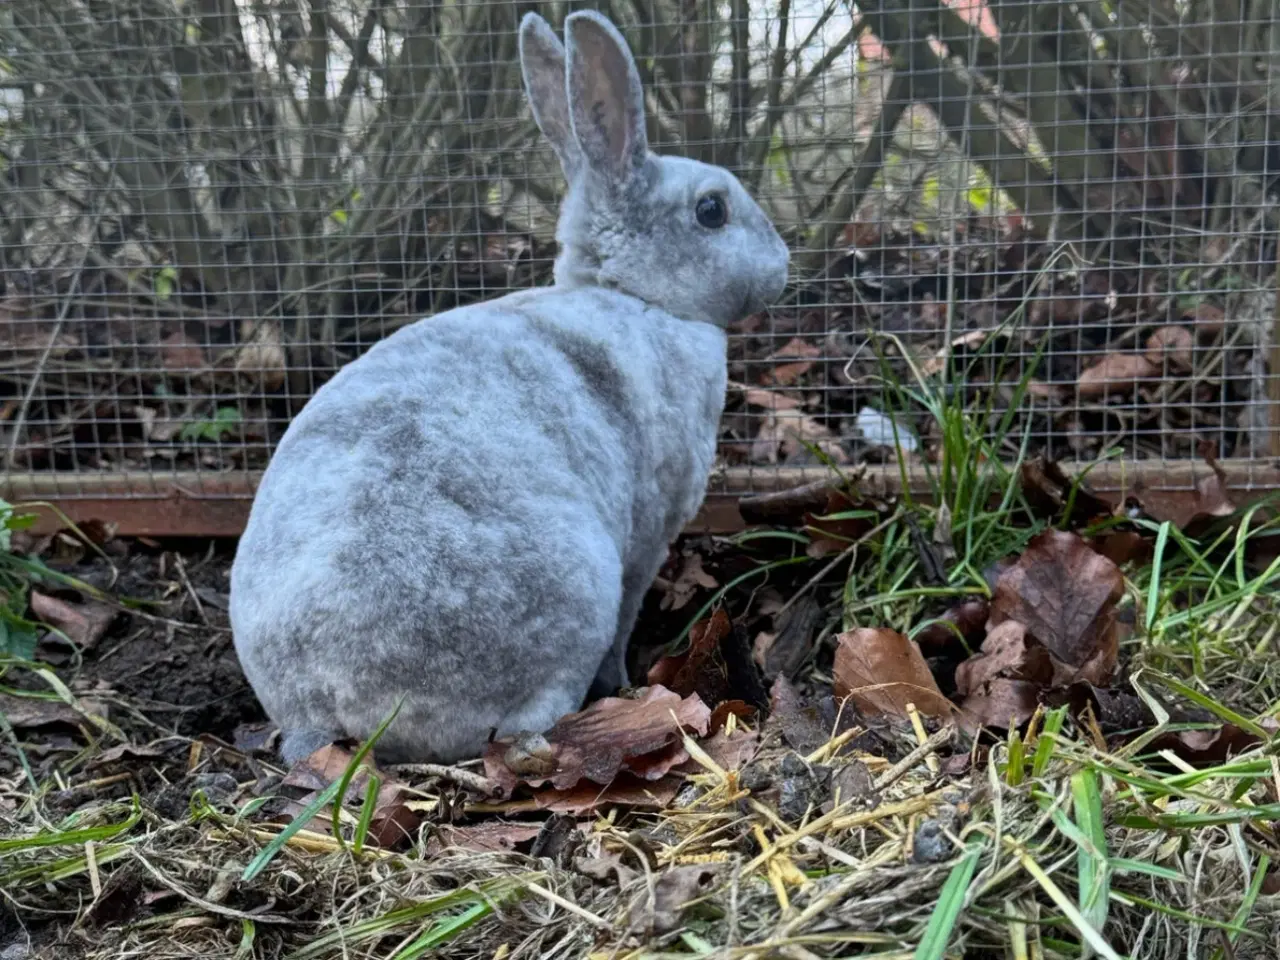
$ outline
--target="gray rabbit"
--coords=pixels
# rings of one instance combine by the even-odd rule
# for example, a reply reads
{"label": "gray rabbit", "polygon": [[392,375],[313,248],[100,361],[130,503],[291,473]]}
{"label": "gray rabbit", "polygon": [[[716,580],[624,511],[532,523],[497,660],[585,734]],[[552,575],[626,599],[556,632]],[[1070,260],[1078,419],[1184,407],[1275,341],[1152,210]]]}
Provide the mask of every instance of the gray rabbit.
{"label": "gray rabbit", "polygon": [[440,313],[403,328],[336,373],[292,421],[262,479],[231,573],[230,614],[238,656],[249,681],[282,734],[281,755],[290,764],[333,740],[368,738],[403,696],[402,708],[375,748],[383,762],[450,762],[479,755],[491,733],[544,732],[561,716],[626,683],[626,647],[641,605],[677,534],[699,509],[711,469],[726,387],[726,326],[778,299],[787,281],[789,251],[766,215],[730,171],[649,151],[640,78],[625,39],[605,16],[582,10],[566,17],[564,46],[545,20],[530,12],[521,20],[519,46],[525,86],[538,127],[554,148],[570,187],[558,221],[554,285]]}

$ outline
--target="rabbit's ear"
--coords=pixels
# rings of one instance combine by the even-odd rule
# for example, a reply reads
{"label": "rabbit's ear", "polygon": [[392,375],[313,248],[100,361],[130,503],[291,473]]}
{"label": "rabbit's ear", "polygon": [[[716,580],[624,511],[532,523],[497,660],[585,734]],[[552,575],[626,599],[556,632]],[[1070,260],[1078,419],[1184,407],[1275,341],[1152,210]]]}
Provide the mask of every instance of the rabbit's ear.
{"label": "rabbit's ear", "polygon": [[555,151],[567,178],[572,179],[581,161],[581,155],[573,131],[567,99],[567,78],[564,46],[547,21],[534,12],[528,12],[522,19],[519,32],[519,52],[524,83],[535,121]]}
{"label": "rabbit's ear", "polygon": [[624,182],[646,161],[648,146],[645,129],[644,96],[639,74],[626,41],[610,21],[596,12],[584,10],[569,15],[565,22],[570,110],[575,136],[586,162],[596,171],[617,182]]}

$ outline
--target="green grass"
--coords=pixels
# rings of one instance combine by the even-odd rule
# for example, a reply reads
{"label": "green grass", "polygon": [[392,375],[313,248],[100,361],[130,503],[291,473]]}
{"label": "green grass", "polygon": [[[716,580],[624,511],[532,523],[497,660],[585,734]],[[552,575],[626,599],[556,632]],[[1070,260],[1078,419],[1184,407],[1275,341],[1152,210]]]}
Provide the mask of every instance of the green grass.
{"label": "green grass", "polygon": [[[966,772],[937,773],[921,760],[883,787],[870,807],[847,805],[788,822],[763,794],[746,796],[734,777],[698,776],[678,806],[652,814],[613,810],[582,824],[592,853],[621,857],[637,878],[627,889],[585,877],[569,863],[501,853],[381,851],[369,840],[382,773],[349,806],[342,801],[371,743],[361,746],[342,777],[287,822],[264,829],[258,816],[269,797],[242,793],[231,808],[197,796],[184,817],[162,818],[135,796],[88,800],[71,813],[55,813],[50,799],[67,784],[95,782],[92,749],[60,766],[55,779],[23,757],[21,778],[0,787],[0,886],[21,914],[83,916],[106,878],[130,869],[163,896],[149,912],[97,934],[84,956],[100,960],[127,954],[313,958],[527,957],[866,956],[939,960],[983,952],[1049,959],[1182,956],[1193,939],[1214,960],[1263,955],[1280,920],[1280,903],[1265,883],[1276,845],[1272,722],[1280,708],[1280,668],[1275,650],[1280,562],[1258,562],[1258,544],[1276,532],[1268,508],[1249,508],[1193,537],[1168,524],[1134,523],[1154,545],[1153,560],[1125,567],[1126,602],[1137,608],[1134,629],[1121,651],[1126,677],[1114,687],[1149,707],[1155,726],[1107,743],[1086,716],[1064,706],[1044,708],[1024,727],[990,739]],[[719,604],[742,616],[764,585],[786,583],[792,599],[804,592],[820,599],[830,617],[818,643],[828,654],[833,634],[859,625],[917,632],[956,599],[989,593],[985,571],[1050,526],[1069,527],[1072,496],[1058,516],[1037,515],[1023,492],[1019,458],[1028,448],[1012,409],[997,410],[991,395],[964,388],[973,363],[999,363],[995,335],[970,363],[929,377],[913,366],[907,384],[889,377],[892,338],[884,338],[883,413],[929,419],[939,424],[941,458],[928,469],[929,495],[836,511],[824,522],[863,521],[868,531],[821,558],[808,555],[814,529],[754,530],[719,544],[746,562],[690,612],[673,648]],[[632,913],[682,857],[723,865],[705,910],[660,943],[642,943],[630,928]],[[1169,738],[1189,729],[1170,718],[1175,703],[1204,710],[1203,729],[1236,728],[1260,741],[1193,765],[1168,750]],[[937,863],[910,860],[916,829],[929,818],[944,824],[951,851]],[[423,803],[467,820],[455,791],[426,782],[413,790]],[[34,670],[48,680],[39,695],[75,704],[77,695],[41,665],[9,657],[10,669]],[[332,837],[300,828],[330,807]],[[910,730],[887,730],[900,755],[917,746]],[[946,557],[935,572],[923,558],[922,541]],[[215,901],[209,891],[229,877],[234,895]],[[885,776],[889,762],[866,755],[873,777]],[[11,563],[0,569],[20,579],[40,572]],[[1118,522],[1112,520],[1078,532],[1090,536]],[[822,679],[822,650],[811,668]],[[1033,362],[1014,391],[1025,390]]]}

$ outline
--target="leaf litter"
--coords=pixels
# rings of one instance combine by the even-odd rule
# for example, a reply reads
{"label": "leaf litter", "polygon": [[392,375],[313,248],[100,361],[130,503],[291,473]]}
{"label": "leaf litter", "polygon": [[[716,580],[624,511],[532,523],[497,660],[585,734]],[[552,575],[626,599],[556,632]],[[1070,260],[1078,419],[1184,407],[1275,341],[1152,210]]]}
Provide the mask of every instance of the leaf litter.
{"label": "leaf litter", "polygon": [[[983,577],[912,599],[890,592],[868,597],[892,549],[911,565],[945,539],[956,553],[942,564],[948,577],[966,557],[955,518],[916,539],[895,506],[842,486],[773,502],[769,535],[735,547],[694,538],[683,543],[641,618],[636,641],[685,636],[632,665],[639,686],[588,704],[547,731],[494,739],[481,759],[453,768],[381,768],[346,745],[330,744],[286,771],[275,767],[272,732],[254,716],[218,735],[174,736],[155,724],[89,732],[85,711],[107,712],[121,694],[79,682],[38,700],[10,695],[3,705],[37,782],[56,769],[65,788],[36,797],[21,765],[0,763],[0,826],[16,845],[0,845],[0,880],[22,906],[112,916],[128,896],[130,926],[43,926],[27,956],[117,957],[121,952],[233,954],[252,923],[256,942],[284,955],[337,957],[352,944],[382,948],[436,931],[439,956],[598,956],[643,949],[754,955],[841,955],[871,942],[907,955],[929,936],[958,953],[1025,930],[1045,956],[1101,936],[1119,951],[1152,958],[1207,926],[1233,938],[1235,956],[1265,956],[1280,915],[1267,870],[1276,844],[1268,823],[1280,814],[1267,755],[1280,679],[1265,658],[1240,658],[1267,640],[1266,616],[1206,619],[1219,627],[1194,673],[1170,634],[1144,628],[1150,561],[1105,539],[1122,535],[1154,551],[1155,529],[1134,520],[1170,509],[1141,491],[1119,504],[1078,488],[1044,459],[1017,473],[1031,528],[1014,549],[985,558]],[[1070,824],[1084,767],[1104,782],[1104,843],[1115,860],[1103,933],[1083,932],[1060,909],[1080,892],[1073,872],[1048,866],[1079,857]],[[1223,520],[1230,493],[1206,479],[1184,521]],[[1250,871],[1190,871],[1186,846],[1243,855]],[[1168,591],[1170,625],[1198,602],[1185,568]],[[191,594],[222,588],[200,582],[168,620],[199,619]],[[984,870],[999,867],[995,887],[973,887]],[[938,905],[974,891],[973,909]],[[1236,679],[1245,661],[1259,671],[1247,687]],[[663,601],[683,579],[679,603]]]}

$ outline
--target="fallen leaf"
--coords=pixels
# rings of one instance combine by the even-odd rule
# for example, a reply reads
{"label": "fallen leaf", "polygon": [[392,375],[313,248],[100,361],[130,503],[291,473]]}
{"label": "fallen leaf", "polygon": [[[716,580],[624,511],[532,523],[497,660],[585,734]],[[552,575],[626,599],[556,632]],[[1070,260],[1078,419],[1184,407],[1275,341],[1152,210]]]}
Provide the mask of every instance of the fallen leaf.
{"label": "fallen leaf", "polygon": [[1151,558],[1154,552],[1154,545],[1151,539],[1133,530],[1109,530],[1090,538],[1090,544],[1095,551],[1120,566],[1132,561],[1145,561]]}
{"label": "fallen leaf", "polygon": [[837,697],[850,697],[863,714],[871,716],[885,714],[905,717],[907,703],[913,703],[924,716],[941,717],[950,715],[954,708],[942,694],[916,644],[902,634],[886,628],[859,628],[839,635],[833,668],[834,688]]}
{"label": "fallen leaf", "polygon": [[949,359],[956,354],[966,354],[973,350],[981,347],[993,333],[989,330],[977,329],[968,331],[952,340],[949,346],[940,347],[933,355],[922,361],[921,368],[923,373],[928,376],[933,376],[940,373],[945,369]]}
{"label": "fallen leaf", "polygon": [[[281,781],[281,786],[292,787],[305,792],[303,796],[288,801],[281,813],[288,819],[296,818],[314,799],[316,794],[342,778],[354,757],[354,752],[336,744],[328,744],[296,763]],[[386,774],[379,772],[380,783],[367,836],[374,843],[381,847],[392,848],[411,841],[422,818],[407,805],[414,797],[405,785]],[[344,798],[345,803],[353,807],[362,806],[370,781],[370,774],[377,771],[371,755],[366,755],[348,785]],[[332,831],[331,806],[326,805],[304,827],[317,832],[326,833]]]}
{"label": "fallen leaf", "polygon": [[751,445],[751,457],[757,462],[778,463],[780,458],[789,460],[809,455],[809,447],[815,447],[836,463],[845,463],[849,460],[836,435],[828,428],[811,416],[797,409],[775,408],[762,419],[761,425]]}
{"label": "fallen leaf", "polygon": [[20,729],[26,729],[65,724],[75,726],[85,722],[81,712],[71,705],[59,700],[36,697],[18,696],[0,693],[0,712],[11,726]]}
{"label": "fallen leaf", "polygon": [[579,857],[574,859],[573,864],[574,869],[586,876],[601,882],[612,882],[619,887],[624,887],[639,876],[638,872],[623,864],[617,854],[605,852],[596,857]]}
{"label": "fallen leaf", "polygon": [[182,331],[176,331],[164,337],[160,344],[160,351],[163,368],[170,373],[183,374],[199,373],[204,370],[208,364],[204,349],[199,343]]}
{"label": "fallen leaf", "polygon": [[713,735],[723,729],[730,715],[746,720],[752,720],[758,712],[756,708],[741,700],[727,700],[718,704],[712,712],[709,727]]}
{"label": "fallen leaf", "polygon": [[772,368],[764,373],[761,378],[763,385],[784,386],[790,385],[810,371],[814,367],[813,359],[822,356],[822,350],[798,338],[794,338],[783,347],[766,357],[764,361],[776,364]]}
{"label": "fallen leaf", "polygon": [[[740,770],[758,751],[760,744],[760,736],[758,732],[738,728],[729,736],[721,729],[707,739],[699,743],[702,750],[721,768],[728,771]],[[685,765],[686,772],[703,772],[703,768],[691,759]]]}
{"label": "fallen leaf", "polygon": [[866,764],[859,760],[854,759],[835,770],[830,785],[830,796],[820,808],[823,813],[829,813],[836,805],[859,801],[868,802],[875,796],[874,781]]}
{"label": "fallen leaf", "polygon": [[792,683],[782,674],[773,681],[770,692],[770,712],[766,729],[776,727],[780,729],[783,739],[794,750],[803,754],[809,754],[827,742],[830,731],[820,722],[818,709],[813,705],[806,703]]}
{"label": "fallen leaf", "polygon": [[75,604],[32,590],[30,597],[31,610],[39,620],[60,631],[74,644],[82,650],[91,649],[105,633],[118,615],[118,611],[111,607],[93,600]]}
{"label": "fallen leaf", "polygon": [[971,730],[979,726],[1003,729],[1020,726],[1034,714],[1043,687],[1037,683],[1005,678],[996,678],[991,680],[979,690],[965,698],[961,711],[962,723]]}
{"label": "fallen leaf", "polygon": [[964,661],[958,666],[955,679],[957,692],[963,697],[976,693],[997,678],[1026,681],[1045,688],[1052,684],[1054,676],[1054,666],[1049,652],[1027,633],[1025,625],[1016,621],[1009,620],[1001,623],[989,632],[982,645],[981,652]]}
{"label": "fallen leaf", "polygon": [[786,411],[797,410],[803,405],[799,399],[777,391],[751,388],[747,388],[743,391],[745,400],[749,405],[761,407],[774,411]]}
{"label": "fallen leaf", "polygon": [[718,585],[717,580],[704,570],[702,556],[695,552],[686,557],[678,575],[662,598],[659,608],[665,611],[677,611],[683,608],[690,602],[700,589],[715,589]]}
{"label": "fallen leaf", "polygon": [[425,846],[426,856],[437,856],[449,849],[458,849],[476,852],[509,852],[524,844],[530,844],[538,835],[541,828],[539,824],[498,820],[462,826],[439,824]]}
{"label": "fallen leaf", "polygon": [[1161,372],[1146,355],[1112,353],[1105,356],[1097,363],[1081,372],[1077,382],[1077,393],[1082,398],[1091,399],[1106,395],[1117,396],[1130,392],[1137,386],[1137,382],[1157,375]]}
{"label": "fallen leaf", "polygon": [[1194,334],[1185,327],[1174,325],[1167,325],[1159,328],[1148,338],[1146,345],[1146,357],[1150,363],[1160,371],[1164,371],[1166,361],[1170,371],[1189,372],[1192,368],[1193,360]]}
{"label": "fallen leaf", "polygon": [[1124,593],[1124,578],[1116,564],[1094,551],[1079,535],[1050,528],[1033,538],[1018,561],[999,575],[992,598],[989,630],[1010,619],[1025,625],[1029,633],[1072,673],[1064,682],[1085,679],[1105,687],[1117,660],[1119,634],[1116,626],[1115,605]]}
{"label": "fallen leaf", "polygon": [[1046,518],[1056,518],[1071,501],[1072,511],[1068,521],[1074,525],[1083,525],[1096,518],[1111,516],[1115,511],[1115,504],[1095,494],[1085,482],[1078,482],[1069,477],[1058,463],[1041,454],[1025,462],[1020,469],[1020,484],[1029,504],[1037,514]]}
{"label": "fallen leaf", "polygon": [[1167,750],[1188,764],[1198,767],[1221,765],[1238,755],[1259,745],[1262,741],[1256,735],[1231,724],[1224,724],[1218,728],[1176,731],[1163,734],[1147,745],[1144,752],[1153,752]]}
{"label": "fallen leaf", "polygon": [[247,754],[269,754],[275,752],[279,729],[275,724],[268,721],[257,723],[243,723],[237,726],[233,732],[233,745],[237,751]]}
{"label": "fallen leaf", "polygon": [[774,633],[763,633],[758,636],[751,656],[767,682],[781,674],[793,678],[812,652],[814,639],[823,616],[823,608],[811,595],[799,599],[778,616]]}
{"label": "fallen leaf", "polygon": [[725,690],[723,659],[718,656],[721,643],[731,633],[732,625],[723,608],[717,608],[711,617],[698,623],[690,630],[688,646],[684,652],[659,659],[649,670],[646,679],[651,687],[664,687],[682,697],[686,697],[698,691],[704,701],[716,702]]}
{"label": "fallen leaf", "polygon": [[1027,394],[1038,399],[1055,400],[1062,399],[1065,393],[1064,384],[1042,381],[1035,378],[1028,378],[1026,385]]}
{"label": "fallen leaf", "polygon": [[501,739],[490,743],[484,755],[485,774],[510,796],[519,784],[537,787],[546,784],[564,792],[587,780],[599,786],[607,786],[624,770],[646,780],[658,780],[688,757],[681,740],[685,730],[704,736],[710,725],[710,710],[696,694],[684,697],[660,685],[650,685],[638,699],[607,697],[596,701],[582,711],[563,717],[543,735],[556,761],[553,773],[525,775],[513,772],[501,761],[509,741]]}
{"label": "fallen leaf", "polygon": [[125,760],[131,761],[156,759],[164,756],[167,752],[164,748],[153,745],[120,744],[95,755],[86,765],[86,769],[95,769]]}
{"label": "fallen leaf", "polygon": [[624,771],[605,787],[584,780],[576,786],[567,790],[545,789],[537,791],[530,798],[511,801],[498,807],[513,812],[533,810],[581,816],[597,813],[601,809],[611,806],[658,810],[668,808],[677,795],[684,781],[683,776],[669,775],[653,781],[646,781]]}
{"label": "fallen leaf", "polygon": [[1201,443],[1200,452],[1210,470],[1209,474],[1201,477],[1196,483],[1194,490],[1142,490],[1135,495],[1142,512],[1158,522],[1169,522],[1190,536],[1199,532],[1197,528],[1220,518],[1231,515],[1237,509],[1229,494],[1226,474],[1214,456],[1212,443]]}
{"label": "fallen leaf", "polygon": [[805,532],[812,541],[806,549],[807,554],[816,559],[846,550],[852,544],[870,532],[878,521],[879,513],[872,504],[855,501],[841,491],[833,489],[828,491],[825,509],[819,514],[806,511],[803,517]]}
{"label": "fallen leaf", "polygon": [[975,597],[953,605],[932,623],[916,634],[915,639],[922,652],[939,653],[950,649],[959,642],[974,644],[984,635],[990,607],[989,602],[985,597]]}
{"label": "fallen leaf", "polygon": [[1199,335],[1206,339],[1211,339],[1221,333],[1225,328],[1226,323],[1224,311],[1218,306],[1208,303],[1201,303],[1184,311],[1181,319],[1192,324]]}
{"label": "fallen leaf", "polygon": [[641,893],[629,912],[629,927],[646,940],[674,931],[682,925],[684,912],[690,903],[704,895],[709,885],[717,876],[717,868],[709,863],[671,867],[657,876],[651,892],[647,890]]}

